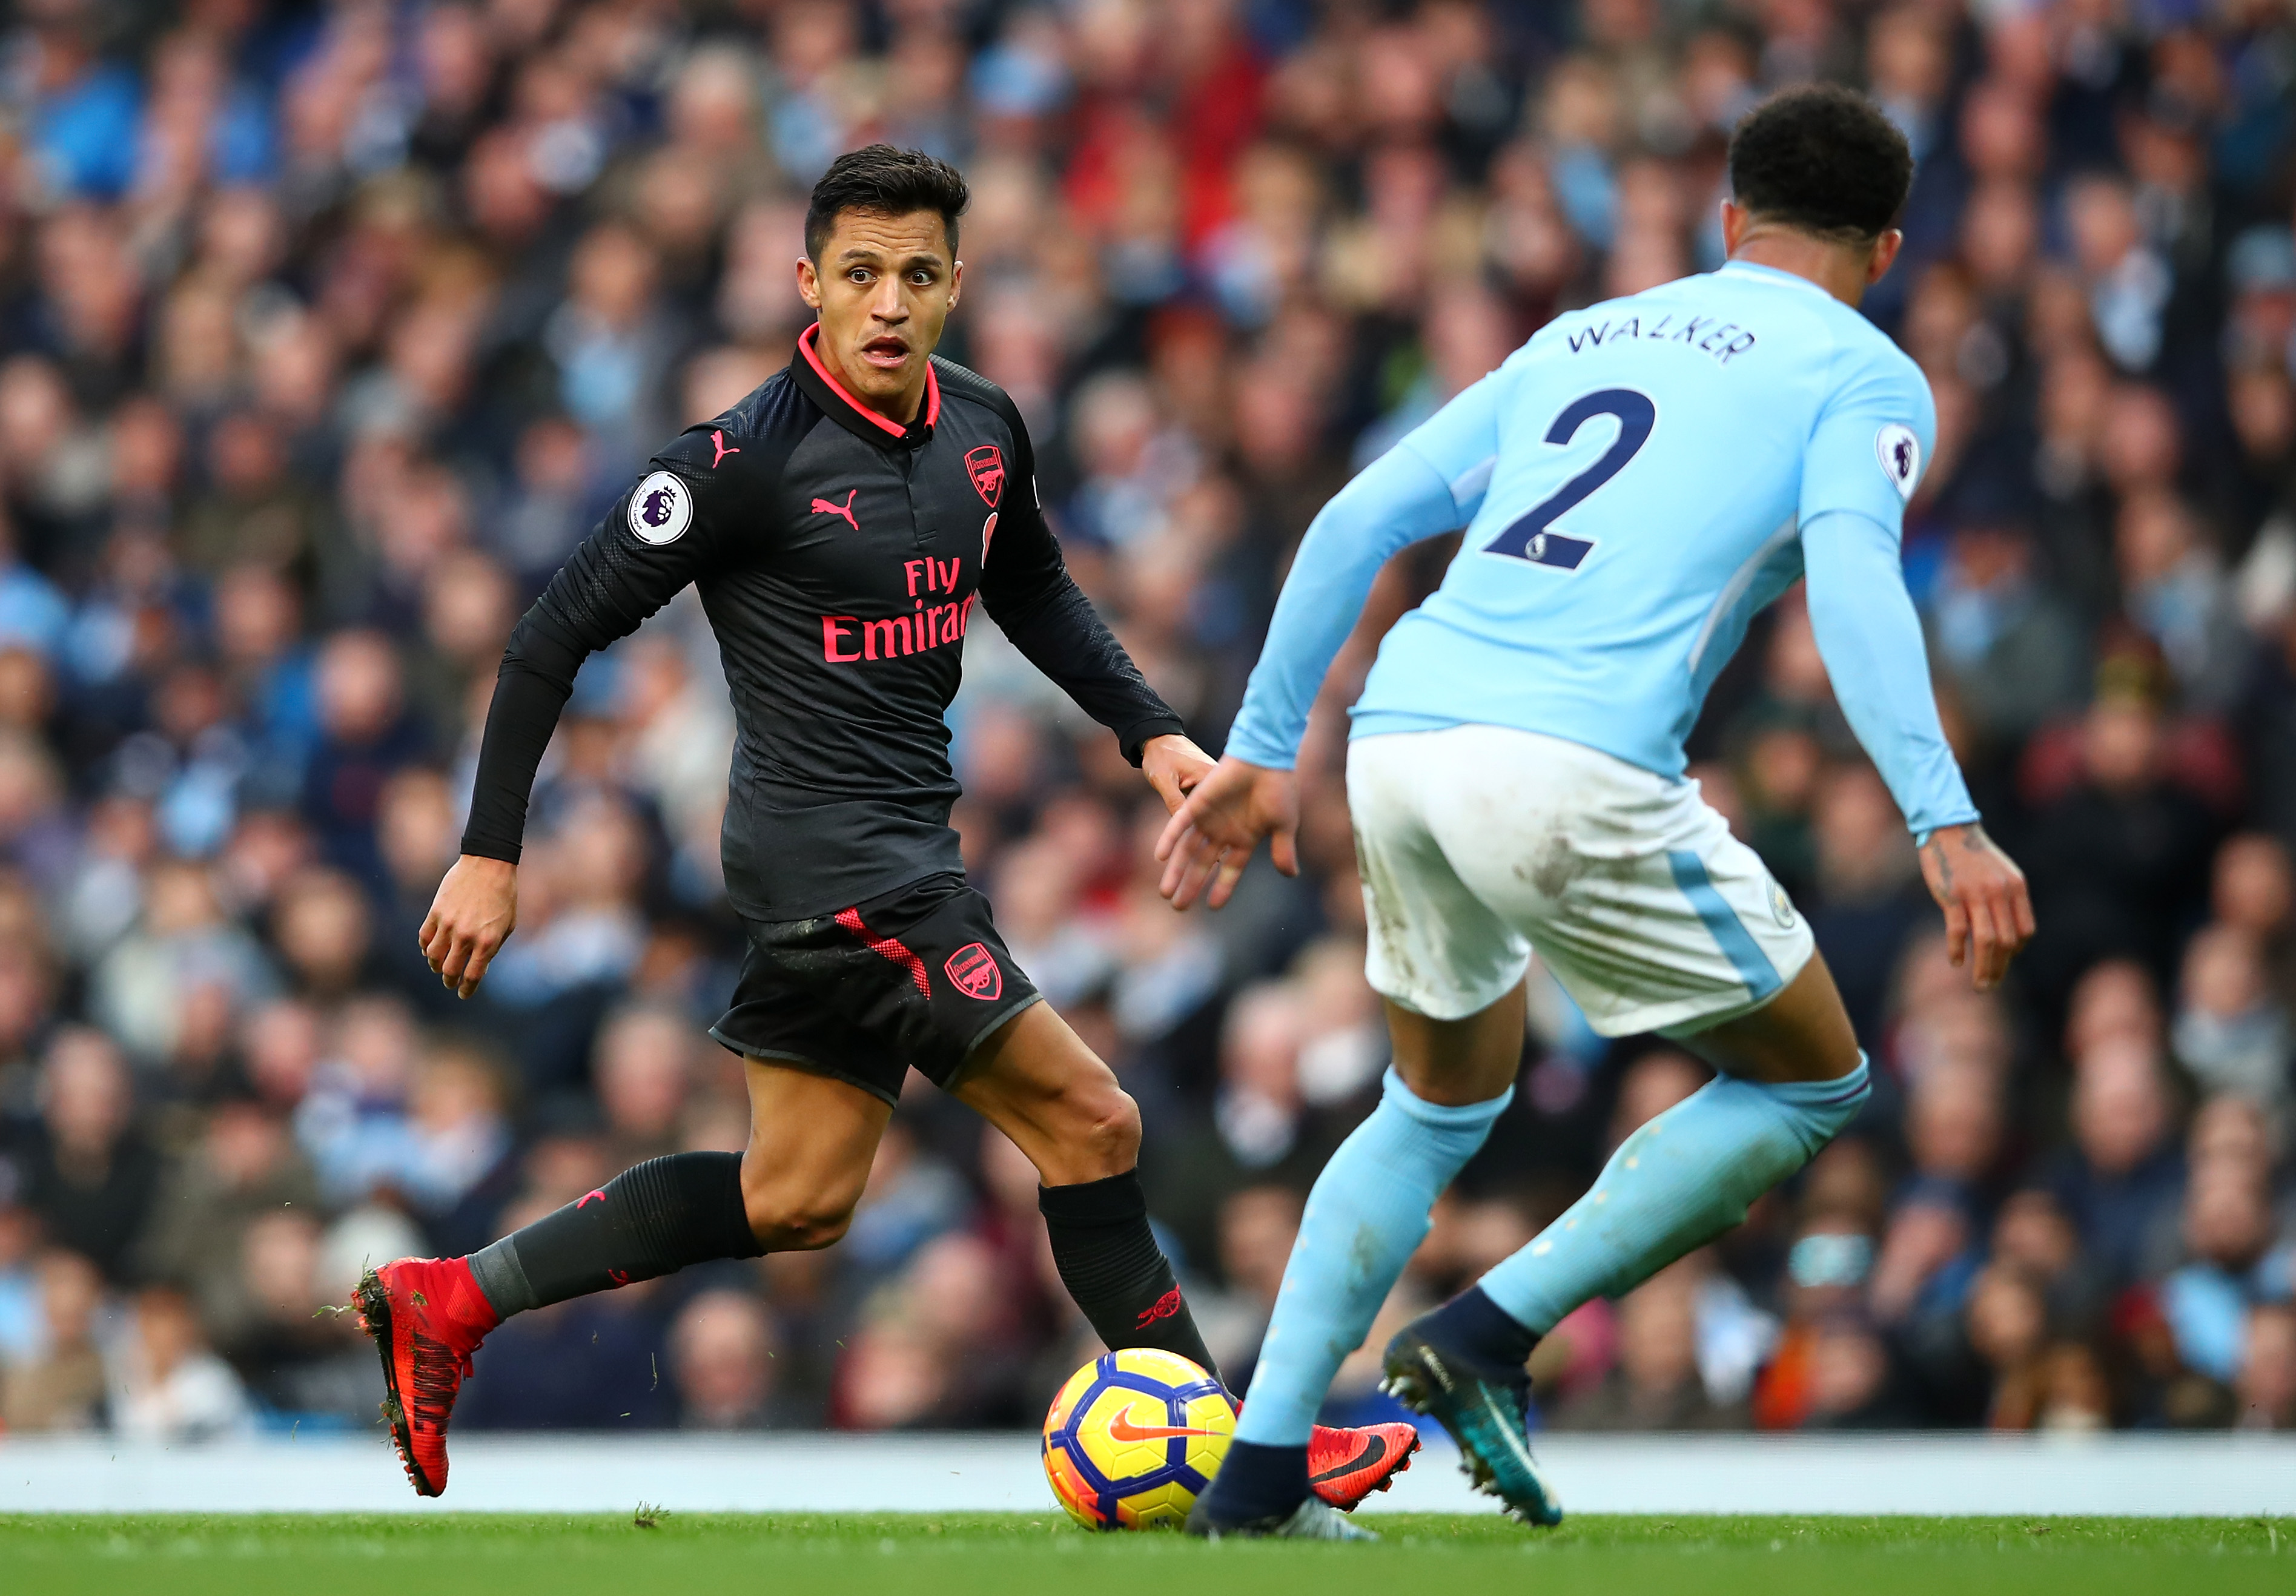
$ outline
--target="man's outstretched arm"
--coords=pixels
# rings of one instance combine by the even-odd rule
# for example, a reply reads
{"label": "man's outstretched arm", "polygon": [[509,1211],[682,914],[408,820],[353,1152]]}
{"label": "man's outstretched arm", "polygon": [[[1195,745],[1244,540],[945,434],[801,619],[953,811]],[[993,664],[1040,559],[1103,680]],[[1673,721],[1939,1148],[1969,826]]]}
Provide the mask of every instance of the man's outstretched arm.
{"label": "man's outstretched arm", "polygon": [[1264,768],[1290,770],[1331,662],[1351,634],[1384,561],[1406,546],[1464,527],[1480,504],[1496,447],[1494,422],[1496,376],[1474,385],[1349,481],[1315,517],[1294,557],[1226,749],[1227,755]]}
{"label": "man's outstretched arm", "polygon": [[[1292,773],[1312,708],[1334,657],[1355,628],[1374,582],[1386,561],[1406,545],[1464,527],[1479,506],[1488,473],[1492,379],[1487,379],[1352,479],[1315,518],[1295,557],[1221,762],[1174,814],[1160,840],[1156,855],[1167,864],[1160,889],[1177,907],[1185,908],[1209,886],[1209,906],[1224,906],[1261,837],[1271,837],[1271,856],[1280,872],[1296,874],[1297,798]],[[1431,454],[1475,454],[1456,477],[1447,476]]]}
{"label": "man's outstretched arm", "polygon": [[1946,916],[1949,953],[1955,965],[1968,962],[1979,987],[1993,986],[2036,929],[2022,872],[1986,836],[1938,716],[1920,624],[1905,584],[1896,534],[1857,511],[1824,512],[1801,529],[1812,627],[1843,713],[1882,774],[1918,841],[1925,879]]}
{"label": "man's outstretched arm", "polygon": [[653,458],[650,473],[619,501],[568,560],[515,627],[505,650],[484,731],[461,855],[446,874],[417,936],[421,950],[444,985],[464,999],[472,995],[516,923],[516,872],[532,784],[579,668],[588,655],[628,634],[701,572],[715,554],[718,504],[731,485],[700,463],[711,454],[706,429],[696,429]]}

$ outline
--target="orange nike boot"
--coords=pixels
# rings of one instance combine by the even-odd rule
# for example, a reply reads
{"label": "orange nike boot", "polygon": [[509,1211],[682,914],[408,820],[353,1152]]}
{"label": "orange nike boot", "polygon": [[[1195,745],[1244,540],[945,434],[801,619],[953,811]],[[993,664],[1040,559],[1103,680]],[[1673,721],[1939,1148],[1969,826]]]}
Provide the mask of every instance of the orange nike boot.
{"label": "orange nike boot", "polygon": [[381,1407],[406,1474],[420,1495],[442,1495],[447,1478],[447,1432],[461,1382],[472,1372],[472,1355],[500,1319],[477,1283],[466,1259],[406,1258],[365,1272],[356,1289],[355,1302],[364,1328],[375,1339],[387,1389]]}
{"label": "orange nike boot", "polygon": [[1416,1429],[1408,1423],[1385,1422],[1357,1428],[1341,1428],[1317,1424],[1311,1432],[1308,1453],[1310,1488],[1323,1502],[1342,1511],[1351,1511],[1374,1492],[1387,1490],[1408,1466],[1421,1442]]}

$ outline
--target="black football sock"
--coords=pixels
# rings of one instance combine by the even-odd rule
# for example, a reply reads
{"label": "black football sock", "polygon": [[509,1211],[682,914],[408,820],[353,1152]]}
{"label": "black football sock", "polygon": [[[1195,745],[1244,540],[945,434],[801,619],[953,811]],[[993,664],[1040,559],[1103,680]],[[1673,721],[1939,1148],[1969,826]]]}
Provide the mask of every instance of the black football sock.
{"label": "black football sock", "polygon": [[1473,1286],[1424,1316],[1413,1327],[1436,1346],[1463,1355],[1481,1372],[1507,1380],[1522,1379],[1523,1367],[1540,1338],[1508,1314],[1478,1286]]}
{"label": "black football sock", "polygon": [[1218,1378],[1218,1371],[1184,1300],[1173,1269],[1151,1232],[1144,1194],[1136,1170],[1086,1183],[1039,1188],[1039,1203],[1062,1283],[1108,1348],[1153,1347],[1188,1358]]}
{"label": "black football sock", "polygon": [[740,1182],[741,1154],[692,1152],[657,1158],[627,1170],[601,1188],[471,1255],[471,1268],[488,1300],[502,1316],[672,1273],[687,1265],[723,1258],[753,1258],[765,1253],[750,1227]]}
{"label": "black football sock", "polygon": [[1309,1495],[1310,1488],[1306,1445],[1284,1446],[1261,1445],[1233,1439],[1202,1502],[1202,1510],[1218,1525],[1232,1526],[1288,1518]]}

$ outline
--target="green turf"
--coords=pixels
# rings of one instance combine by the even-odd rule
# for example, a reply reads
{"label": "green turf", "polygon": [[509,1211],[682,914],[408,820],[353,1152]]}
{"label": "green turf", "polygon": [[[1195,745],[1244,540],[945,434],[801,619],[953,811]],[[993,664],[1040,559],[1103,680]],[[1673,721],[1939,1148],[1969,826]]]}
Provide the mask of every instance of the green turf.
{"label": "green turf", "polygon": [[269,1596],[269,1592],[418,1596],[629,1596],[629,1592],[931,1592],[935,1596],[1062,1591],[1081,1596],[1279,1596],[1285,1592],[1516,1593],[1556,1596],[1697,1595],[1951,1596],[2103,1596],[2144,1591],[2197,1596],[2296,1592],[2296,1519],[1580,1518],[1553,1532],[1530,1532],[1492,1516],[1376,1515],[1379,1546],[1204,1545],[1168,1535],[1095,1535],[1073,1529],[1055,1515],[685,1515],[673,1512],[642,1528],[628,1516],[383,1516],[0,1515],[0,1590],[77,1596]]}

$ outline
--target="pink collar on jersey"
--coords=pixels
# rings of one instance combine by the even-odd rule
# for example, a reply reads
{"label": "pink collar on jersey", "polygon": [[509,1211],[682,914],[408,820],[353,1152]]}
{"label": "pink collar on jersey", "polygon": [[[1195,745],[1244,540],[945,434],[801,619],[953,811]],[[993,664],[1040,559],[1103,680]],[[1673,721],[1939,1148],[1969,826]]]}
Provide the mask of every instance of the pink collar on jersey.
{"label": "pink collar on jersey", "polygon": [[[911,430],[857,400],[825,367],[816,348],[821,324],[817,322],[808,326],[800,336],[798,348],[813,371],[829,389],[853,411],[896,438],[906,438]],[[922,410],[922,423],[928,430],[937,424],[940,398],[937,377],[928,356],[925,402]]]}

